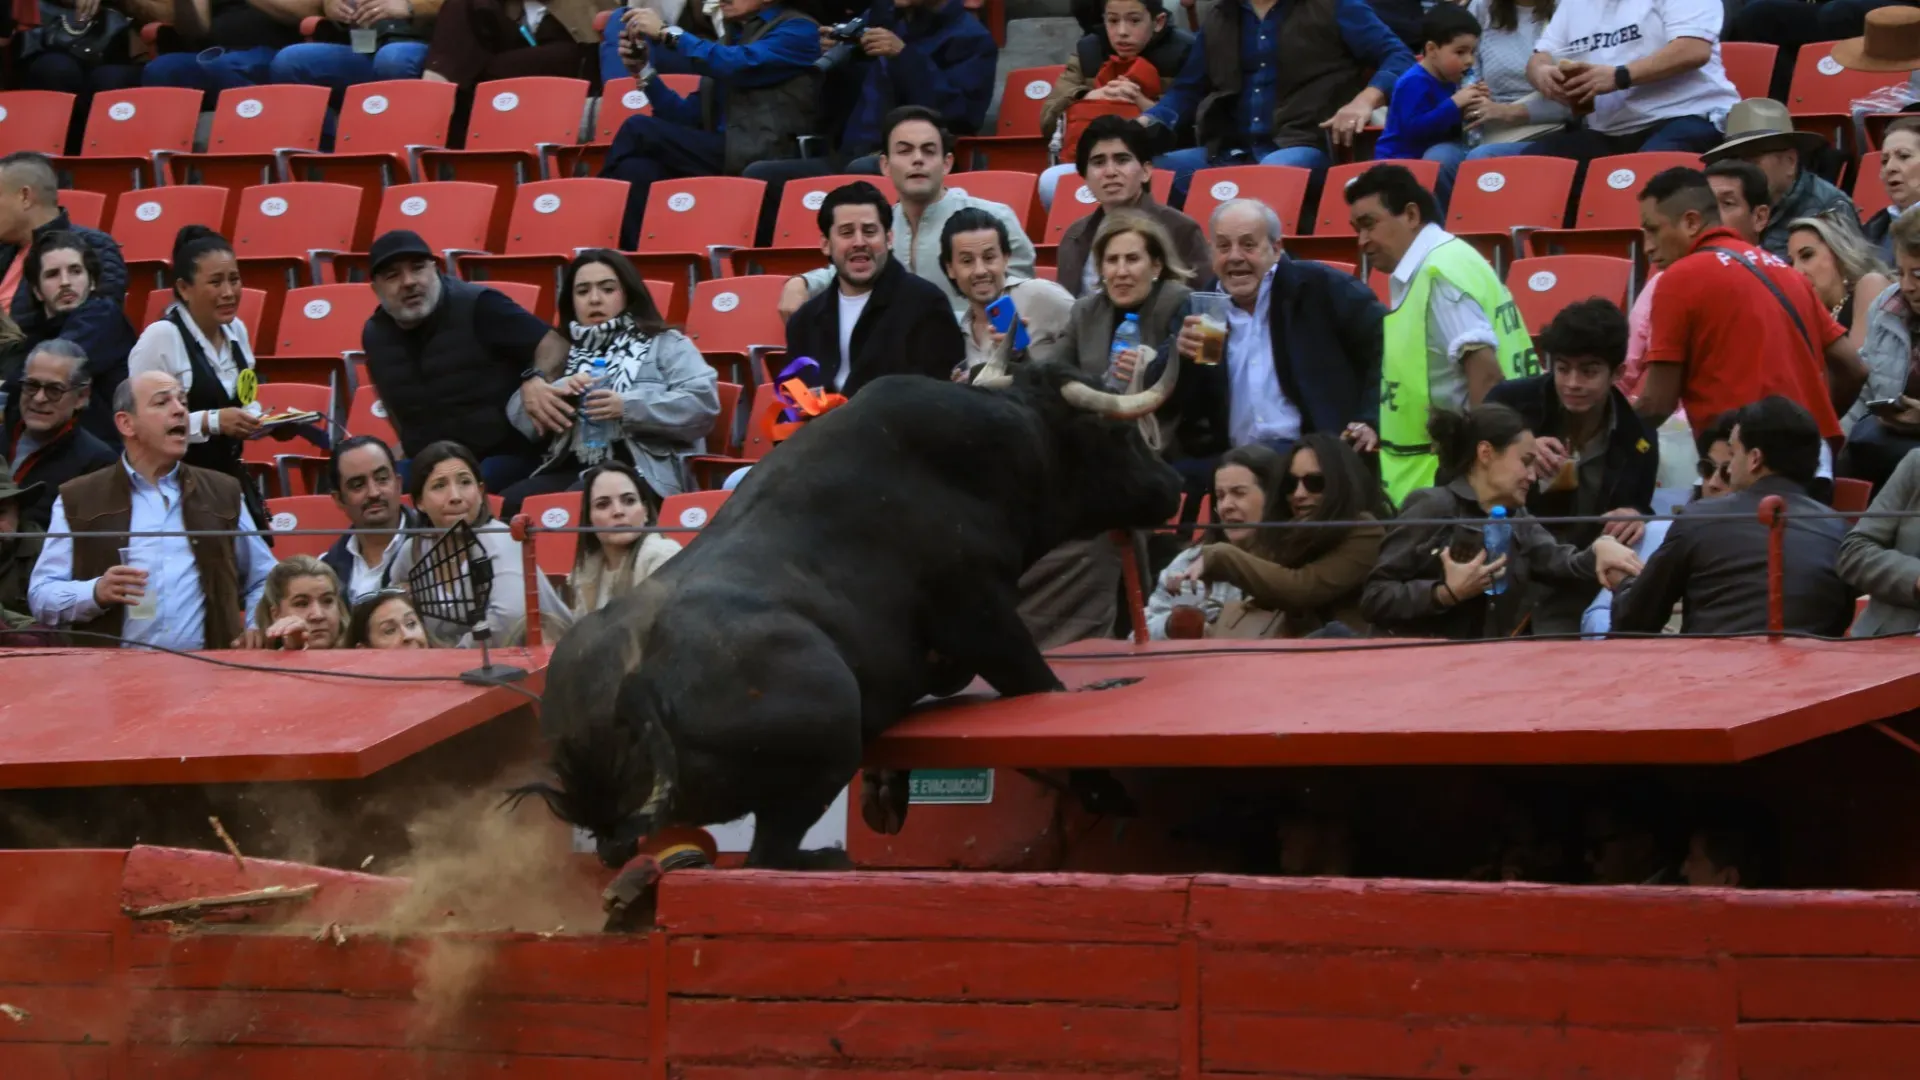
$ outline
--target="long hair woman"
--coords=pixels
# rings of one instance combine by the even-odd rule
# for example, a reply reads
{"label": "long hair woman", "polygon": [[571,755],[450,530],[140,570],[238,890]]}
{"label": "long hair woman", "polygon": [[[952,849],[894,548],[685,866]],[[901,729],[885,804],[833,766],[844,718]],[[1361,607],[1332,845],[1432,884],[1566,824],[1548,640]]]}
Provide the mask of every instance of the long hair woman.
{"label": "long hair woman", "polygon": [[[409,462],[409,495],[415,507],[425,515],[434,530],[447,530],[464,521],[473,529],[477,551],[489,560],[491,588],[483,616],[493,645],[519,644],[525,633],[526,595],[521,544],[514,540],[506,524],[493,516],[476,457],[465,447],[449,440],[430,444]],[[433,554],[443,535],[412,535],[388,546],[382,579],[409,589],[430,638],[439,646],[471,647],[474,627],[432,613],[433,601],[473,595],[473,548],[453,559],[448,575],[438,575],[421,589],[414,589],[409,580],[415,565]],[[540,612],[556,629],[570,623],[570,610],[542,573],[537,580]]]}
{"label": "long hair woman", "polygon": [[[561,328],[569,335],[571,346],[563,374],[556,384],[575,403],[575,424],[548,439],[544,459],[532,476],[502,491],[507,516],[515,514],[525,497],[578,489],[582,471],[610,461],[628,464],[662,497],[690,489],[687,459],[703,449],[705,436],[719,412],[717,375],[688,337],[667,327],[643,282],[627,257],[609,249],[589,249],[576,255],[564,272],[558,303]],[[540,438],[517,393],[508,401],[508,419],[531,440]],[[597,357],[607,360],[607,386],[596,387],[591,368]],[[601,424],[613,426],[598,439],[593,431]]]}
{"label": "long hair woman", "polygon": [[[1641,566],[1633,551],[1604,534],[1583,550],[1559,543],[1524,510],[1537,465],[1534,435],[1518,412],[1501,404],[1484,404],[1465,413],[1433,410],[1428,428],[1439,463],[1436,486],[1411,492],[1401,507],[1402,523],[1389,526],[1375,567],[1361,594],[1361,610],[1377,631],[1389,634],[1467,640],[1509,636],[1522,628],[1529,580],[1573,582],[1596,577],[1604,588],[1609,573],[1637,574]],[[1488,558],[1483,530],[1494,507],[1503,507],[1512,526],[1509,554]]]}
{"label": "long hair woman", "polygon": [[576,617],[598,609],[636,587],[682,548],[679,543],[661,534],[629,532],[625,529],[656,525],[662,500],[636,472],[624,463],[612,462],[591,469],[584,478],[580,519],[592,530],[579,534],[574,565],[568,577]]}
{"label": "long hair woman", "polygon": [[1250,529],[1239,539],[1228,529],[1226,542],[1204,544],[1186,572],[1190,581],[1229,584],[1240,590],[1244,599],[1227,604],[1206,631],[1209,637],[1304,637],[1337,622],[1358,634],[1369,629],[1360,605],[1360,595],[1379,553],[1390,511],[1380,483],[1346,442],[1328,434],[1306,434],[1283,460],[1263,447],[1236,448],[1223,456],[1215,484],[1231,465],[1249,459],[1256,450],[1279,460],[1263,520],[1270,522],[1376,522],[1354,526]]}

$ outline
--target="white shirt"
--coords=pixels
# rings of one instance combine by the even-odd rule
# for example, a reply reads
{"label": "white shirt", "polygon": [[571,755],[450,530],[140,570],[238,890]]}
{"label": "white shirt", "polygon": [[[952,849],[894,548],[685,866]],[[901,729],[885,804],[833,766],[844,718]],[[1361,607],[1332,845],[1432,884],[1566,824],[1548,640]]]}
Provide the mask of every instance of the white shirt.
{"label": "white shirt", "polygon": [[[133,549],[134,564],[148,571],[147,588],[154,591],[157,613],[154,619],[125,618],[121,634],[129,640],[189,651],[205,650],[205,598],[191,546],[185,536],[127,538],[124,545]],[[42,550],[29,581],[29,606],[36,620],[49,627],[69,626],[96,618],[106,609],[95,601],[95,579],[72,581],[73,541],[60,535],[69,531],[62,498],[56,498]],[[131,513],[128,532],[184,531],[179,465],[151,484],[121,458],[131,482]],[[232,539],[248,626],[254,626],[253,613],[261,598],[267,575],[276,560],[262,538],[255,536]],[[256,527],[242,499],[237,528],[249,531]]]}
{"label": "white shirt", "polygon": [[1225,360],[1230,384],[1229,407],[1229,436],[1234,447],[1281,440],[1295,441],[1301,436],[1302,420],[1300,410],[1287,399],[1277,377],[1269,317],[1272,287],[1276,269],[1271,267],[1260,283],[1254,308],[1251,314],[1232,302],[1228,306],[1228,335]]}
{"label": "white shirt", "polygon": [[[349,537],[347,547],[351,562],[350,580],[346,584],[350,604],[355,604],[379,592],[381,588],[385,558],[369,564],[365,559],[362,550],[363,537]],[[402,543],[403,537],[396,536],[389,540],[389,547]]]}
{"label": "white shirt", "polygon": [[1678,38],[1695,38],[1708,42],[1712,48],[1706,65],[1672,77],[1597,96],[1587,123],[1592,130],[1611,135],[1633,132],[1661,122],[1685,116],[1705,116],[1722,125],[1724,113],[1740,100],[1722,65],[1719,35],[1726,11],[1721,0],[1581,0],[1560,5],[1536,44],[1536,50],[1555,58],[1616,67],[1651,55]]}
{"label": "white shirt", "polygon": [[836,287],[836,294],[838,299],[839,339],[841,362],[833,379],[833,391],[843,394],[851,369],[851,341],[854,331],[871,295],[871,290],[852,296],[848,295]]}
{"label": "white shirt", "polygon": [[[1443,280],[1434,280],[1429,291],[1427,317],[1427,340],[1430,404],[1459,410],[1467,404],[1467,384],[1459,361],[1466,352],[1482,347],[1497,348],[1497,339],[1488,313],[1472,298]],[[1455,238],[1435,224],[1429,223],[1422,229],[1390,277],[1389,292],[1391,308],[1397,311],[1410,289],[1413,280],[1434,248]]]}
{"label": "white shirt", "polygon": [[[170,319],[165,318],[146,327],[128,355],[128,379],[148,371],[161,371],[174,376],[184,390],[191,392],[194,376],[182,335]],[[180,309],[181,319],[229,394],[235,393],[239,372],[232,359],[232,345],[237,344],[248,368],[256,367],[246,326],[237,318],[222,328],[218,343],[209,341],[189,315],[176,303],[167,308],[168,314]],[[204,410],[189,413],[189,442],[200,443],[219,433],[217,415]]]}

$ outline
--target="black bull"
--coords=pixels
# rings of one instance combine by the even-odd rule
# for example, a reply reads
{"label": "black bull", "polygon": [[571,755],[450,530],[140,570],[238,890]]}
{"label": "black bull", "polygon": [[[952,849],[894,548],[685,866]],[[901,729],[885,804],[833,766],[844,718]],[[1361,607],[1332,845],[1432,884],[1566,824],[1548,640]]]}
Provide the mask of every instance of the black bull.
{"label": "black bull", "polygon": [[[1117,420],[1164,401],[1173,379],[1127,398],[1098,395],[1065,368],[1028,364],[993,390],[909,376],[882,377],[846,405],[814,420],[756,467],[694,543],[632,593],[575,624],[552,655],[541,712],[558,786],[532,785],[559,817],[594,834],[601,860],[617,868],[636,853],[638,838],[669,826],[711,824],[756,815],[750,866],[802,869],[820,860],[800,850],[802,837],[859,769],[865,747],[925,696],[955,693],[977,675],[1005,696],[1061,688],[1016,612],[1016,583],[1025,569],[1062,542],[1163,522],[1178,509],[1179,476],[1152,454],[1133,423]],[[905,790],[880,793],[897,817],[905,814]]]}

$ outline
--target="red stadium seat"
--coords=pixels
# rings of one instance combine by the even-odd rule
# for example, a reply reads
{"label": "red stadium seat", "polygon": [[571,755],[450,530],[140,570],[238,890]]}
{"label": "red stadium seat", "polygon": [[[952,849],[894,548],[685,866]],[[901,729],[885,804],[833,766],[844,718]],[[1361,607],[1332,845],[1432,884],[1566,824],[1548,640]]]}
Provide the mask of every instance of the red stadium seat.
{"label": "red stadium seat", "polygon": [[777,302],[787,279],[779,275],[736,276],[701,282],[694,288],[685,330],[705,357],[722,374],[746,372],[757,379],[766,353],[785,349],[785,324],[777,312]]}
{"label": "red stadium seat", "polygon": [[816,214],[827,193],[848,183],[864,181],[873,184],[892,202],[897,201],[897,193],[888,177],[847,174],[791,180],[784,185],[770,243],[767,248],[749,248],[731,252],[729,262],[733,275],[770,274],[789,276],[821,266],[825,262],[820,250],[821,237]]}
{"label": "red stadium seat", "polygon": [[764,457],[772,446],[770,434],[772,418],[780,407],[778,398],[771,384],[761,384],[755,388],[750,412],[740,444],[735,453],[698,455],[691,459],[694,467],[705,483],[715,483],[715,478],[724,479],[725,474],[743,465],[750,465]]}
{"label": "red stadium seat", "polygon": [[[1056,187],[1052,205],[1047,215],[1044,242],[1050,244],[1057,244],[1069,225],[1092,214],[1097,207],[1097,199],[1079,175],[1073,174],[1061,178]],[[1170,196],[1173,174],[1168,170],[1154,169],[1150,184],[1151,189],[1156,199],[1165,204]]]}
{"label": "red stadium seat", "polygon": [[1851,195],[1863,223],[1891,204],[1891,200],[1880,177],[1883,161],[1883,151],[1875,150],[1862,155],[1856,170]]}
{"label": "red stadium seat", "polygon": [[1767,97],[1779,46],[1764,43],[1723,41],[1719,45],[1722,63],[1728,78],[1733,84],[1741,99]]}
{"label": "red stadium seat", "polygon": [[671,325],[679,326],[685,323],[687,303],[684,292],[671,282],[648,279],[644,283],[655,307],[663,319]]}
{"label": "red stadium seat", "polygon": [[663,534],[684,546],[693,542],[700,529],[709,523],[731,493],[723,489],[682,493],[666,497],[663,501],[658,522],[661,527],[684,529],[684,530]]}
{"label": "red stadium seat", "polygon": [[[490,185],[453,181],[394,185],[381,190],[372,235],[378,236],[395,229],[407,229],[418,233],[434,251],[444,254],[449,251],[485,252],[497,192]],[[361,280],[368,278],[368,257],[364,250],[331,256],[334,281]]]}
{"label": "red stadium seat", "polygon": [[176,234],[184,225],[201,224],[220,230],[231,195],[227,188],[210,186],[171,186],[166,188],[143,189],[134,196],[122,200],[113,217],[110,232],[120,244],[123,257],[128,263],[169,262]]}
{"label": "red stadium seat", "polygon": [[1629,259],[1592,255],[1564,255],[1519,259],[1512,264],[1507,279],[1508,288],[1530,334],[1538,334],[1560,310],[1572,303],[1597,296],[1610,300],[1625,312],[1628,305],[1628,294],[1634,265]]}
{"label": "red stadium seat", "polygon": [[[1858,514],[1870,509],[1873,493],[1872,485],[1869,481],[1853,478],[1839,477],[1833,480],[1832,508],[1840,513]],[[1850,523],[1856,519],[1848,519]]]}
{"label": "red stadium seat", "polygon": [[88,228],[100,229],[103,225],[107,199],[105,195],[97,192],[63,189],[59,195],[59,204],[66,213],[71,224]]}
{"label": "red stadium seat", "polygon": [[192,149],[203,96],[201,91],[167,87],[145,87],[97,93],[92,99],[80,156],[53,158],[63,186],[99,192],[109,197],[108,220],[114,220],[114,202],[122,192],[154,185],[153,151],[188,152]]}
{"label": "red stadium seat", "polygon": [[[644,91],[637,87],[631,76],[606,81],[599,98],[592,141],[584,144],[549,147],[548,175],[555,178],[598,175],[614,138],[627,118],[636,115],[651,115],[652,107]],[[700,77],[694,74],[660,74],[659,79],[683,98],[699,90]]]}
{"label": "red stadium seat", "polygon": [[[246,187],[285,180],[281,150],[318,150],[331,92],[324,87],[299,85],[260,85],[231,88],[220,92],[205,153],[156,152],[156,164],[165,171],[165,184],[202,184],[224,187],[237,191]],[[230,204],[230,213],[237,212],[237,205]],[[223,231],[231,230],[230,219]]]}
{"label": "red stadium seat", "polygon": [[[265,501],[269,520],[268,527],[276,532],[316,529],[338,530],[343,533],[351,527],[350,521],[331,496],[310,494],[277,497]],[[274,554],[279,560],[296,555],[322,556],[338,538],[333,536],[277,536],[274,541]]]}
{"label": "red stadium seat", "polygon": [[1037,193],[1038,177],[1035,173],[991,170],[982,170],[948,178],[947,189],[960,191],[978,198],[1006,205],[1022,223],[1029,237],[1037,235],[1039,225],[1046,221]]}
{"label": "red stadium seat", "polygon": [[0,155],[23,151],[32,151],[47,155],[63,154],[76,95],[51,91],[19,90],[0,93]]}
{"label": "red stadium seat", "polygon": [[734,250],[752,247],[766,185],[760,180],[730,177],[705,177],[656,182],[650,187],[637,249],[628,256],[647,278],[687,282],[689,290],[700,279],[722,276],[726,258]]}
{"label": "red stadium seat", "polygon": [[501,293],[529,312],[533,311],[539,301],[539,286],[513,281],[490,281],[485,283],[486,287]]}
{"label": "red stadium seat", "polygon": [[1065,70],[1065,64],[1011,70],[1006,76],[995,131],[990,135],[961,137],[954,142],[954,167],[956,171],[970,172],[974,169],[1020,171],[1038,174],[1051,164],[1048,140],[1039,130],[1040,113],[1053,85]]}
{"label": "red stadium seat", "polygon": [[241,192],[232,241],[245,282],[268,291],[270,306],[277,310],[286,290],[300,285],[324,283],[318,253],[350,250],[362,197],[359,189],[334,183],[297,182],[250,187]]}
{"label": "red stadium seat", "polygon": [[1658,152],[1609,156],[1589,161],[1572,229],[1535,230],[1528,239],[1527,252],[1534,257],[1552,254],[1583,254],[1638,258],[1640,239],[1639,192],[1649,179],[1665,169],[1678,166],[1700,168],[1699,157],[1682,152]]}
{"label": "red stadium seat", "polygon": [[1356,263],[1340,261],[1328,261],[1322,260],[1320,264],[1349,276],[1357,276],[1359,267]]}
{"label": "red stadium seat", "polygon": [[[719,410],[712,427],[704,438],[704,452],[715,460],[725,460],[737,455],[740,449],[735,431],[739,401],[744,388],[740,384],[722,381],[716,384]],[[693,464],[696,486],[703,489],[715,486],[712,468],[703,468],[697,458]],[[724,481],[724,472],[719,479]]]}
{"label": "red stadium seat", "polygon": [[371,287],[364,283],[312,286],[288,291],[273,336],[256,341],[256,353],[263,375],[273,381],[324,383],[333,387],[337,400],[349,400],[359,380],[351,357],[360,353],[363,329],[378,303]]}
{"label": "red stadium seat", "polygon": [[1390,289],[1390,280],[1387,274],[1378,270],[1374,270],[1368,276],[1368,284],[1382,304],[1391,308]]}
{"label": "red stadium seat", "polygon": [[[1288,235],[1286,247],[1294,257],[1316,260],[1353,260],[1360,256],[1344,196],[1345,187],[1367,170],[1386,161],[1357,161],[1333,166],[1327,171],[1309,235]],[[1423,186],[1431,190],[1438,180],[1438,163],[1424,160],[1398,160],[1391,163],[1408,167]]]}
{"label": "red stadium seat", "polygon": [[1499,269],[1522,255],[1521,237],[1536,228],[1562,228],[1577,165],[1571,160],[1530,156],[1517,156],[1464,162],[1454,184],[1446,230],[1472,243]]}
{"label": "red stadium seat", "polygon": [[[372,82],[349,86],[337,117],[333,154],[294,154],[287,160],[291,179],[351,184],[364,192],[360,218],[363,227],[373,222],[384,187],[416,180],[413,154],[421,149],[445,147],[457,91],[452,84],[414,79]],[[355,237],[355,248],[363,250],[374,234],[369,227]]]}
{"label": "red stadium seat", "polygon": [[[527,496],[521,504],[521,513],[529,518],[538,529],[555,529],[583,527],[589,523],[578,519],[583,497],[580,491]],[[535,541],[535,563],[542,573],[552,576],[564,576],[570,573],[577,553],[578,533],[543,533]]]}
{"label": "red stadium seat", "polygon": [[1184,213],[1207,229],[1212,212],[1220,203],[1236,198],[1252,198],[1264,202],[1279,215],[1284,230],[1291,231],[1301,229],[1304,203],[1311,176],[1311,169],[1284,166],[1249,165],[1216,167],[1196,171],[1192,176]]}
{"label": "red stadium seat", "polygon": [[347,433],[353,436],[371,435],[381,439],[399,455],[402,444],[379,398],[377,389],[369,383],[363,382],[354,392],[346,426]]}
{"label": "red stadium seat", "polygon": [[1831,56],[1833,41],[1801,45],[1796,58],[1787,103],[1797,129],[1818,133],[1849,158],[1856,156],[1852,117],[1852,102],[1889,86],[1907,86],[1906,73],[1865,72],[1846,68]]}
{"label": "red stadium seat", "polygon": [[419,180],[465,180],[493,184],[500,190],[488,250],[503,250],[516,185],[543,178],[546,147],[579,144],[582,117],[589,87],[584,80],[539,76],[485,82],[476,87],[464,150],[427,150],[417,155]]}
{"label": "red stadium seat", "polygon": [[451,259],[461,277],[476,281],[511,280],[536,285],[541,291],[534,313],[550,323],[554,318],[556,293],[561,272],[578,248],[615,248],[630,185],[626,181],[598,178],[569,178],[520,185],[515,194],[512,222],[501,254],[460,254]]}

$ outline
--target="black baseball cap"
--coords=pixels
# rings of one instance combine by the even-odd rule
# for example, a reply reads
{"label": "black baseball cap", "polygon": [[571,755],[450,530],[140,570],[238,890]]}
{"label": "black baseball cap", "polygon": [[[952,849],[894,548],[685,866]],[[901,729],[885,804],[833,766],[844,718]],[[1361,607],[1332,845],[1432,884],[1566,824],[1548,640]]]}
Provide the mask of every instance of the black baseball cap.
{"label": "black baseball cap", "polygon": [[410,230],[396,230],[386,232],[374,240],[371,246],[369,272],[376,273],[388,262],[396,258],[412,256],[436,259],[435,252],[418,234]]}

